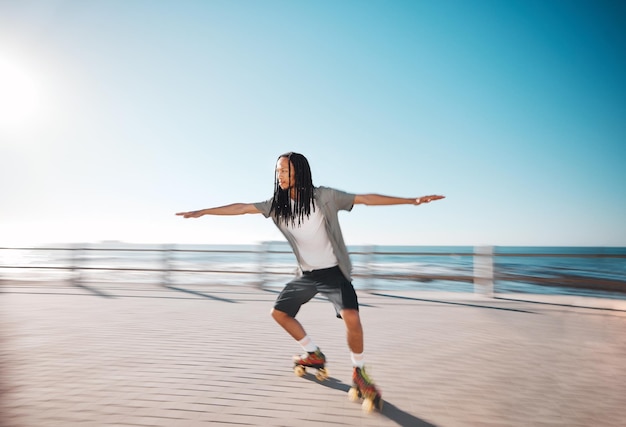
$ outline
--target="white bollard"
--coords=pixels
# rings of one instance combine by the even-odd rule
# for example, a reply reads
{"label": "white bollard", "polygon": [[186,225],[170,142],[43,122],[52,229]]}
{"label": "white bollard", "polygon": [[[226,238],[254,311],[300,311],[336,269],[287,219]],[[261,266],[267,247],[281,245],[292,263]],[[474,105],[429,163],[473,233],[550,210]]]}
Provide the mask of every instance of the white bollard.
{"label": "white bollard", "polygon": [[494,250],[493,246],[475,246],[474,261],[474,292],[488,297],[494,297],[494,264],[493,259]]}

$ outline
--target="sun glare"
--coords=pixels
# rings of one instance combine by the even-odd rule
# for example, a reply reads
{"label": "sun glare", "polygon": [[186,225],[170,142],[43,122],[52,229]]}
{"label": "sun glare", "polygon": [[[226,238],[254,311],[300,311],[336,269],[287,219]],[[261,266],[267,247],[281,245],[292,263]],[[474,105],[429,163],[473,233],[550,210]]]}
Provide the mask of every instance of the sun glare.
{"label": "sun glare", "polygon": [[5,58],[0,57],[0,129],[12,129],[26,125],[33,118],[39,107],[39,92],[35,80],[32,75],[18,64]]}

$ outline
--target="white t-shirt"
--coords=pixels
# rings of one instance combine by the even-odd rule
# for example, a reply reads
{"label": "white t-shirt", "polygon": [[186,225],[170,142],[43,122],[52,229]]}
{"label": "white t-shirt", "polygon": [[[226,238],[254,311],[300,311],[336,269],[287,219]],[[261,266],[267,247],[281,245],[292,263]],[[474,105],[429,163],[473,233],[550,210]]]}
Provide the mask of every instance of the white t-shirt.
{"label": "white t-shirt", "polygon": [[297,223],[285,225],[281,223],[280,227],[286,227],[294,237],[301,257],[301,270],[306,271],[329,268],[338,265],[338,261],[334,253],[324,225],[324,219],[320,209],[316,207],[316,209],[311,211],[310,217],[304,217],[299,225]]}

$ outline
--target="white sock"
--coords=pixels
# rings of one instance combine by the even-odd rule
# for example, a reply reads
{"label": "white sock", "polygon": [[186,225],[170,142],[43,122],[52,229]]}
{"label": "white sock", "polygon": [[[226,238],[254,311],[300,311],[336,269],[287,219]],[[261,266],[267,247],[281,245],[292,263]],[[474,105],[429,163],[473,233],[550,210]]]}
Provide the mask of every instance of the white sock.
{"label": "white sock", "polygon": [[305,351],[309,352],[313,352],[317,350],[318,348],[311,338],[307,335],[301,340],[299,341],[298,342]]}
{"label": "white sock", "polygon": [[357,353],[351,352],[351,357],[354,368],[355,367],[363,368],[365,362],[364,357],[364,353]]}

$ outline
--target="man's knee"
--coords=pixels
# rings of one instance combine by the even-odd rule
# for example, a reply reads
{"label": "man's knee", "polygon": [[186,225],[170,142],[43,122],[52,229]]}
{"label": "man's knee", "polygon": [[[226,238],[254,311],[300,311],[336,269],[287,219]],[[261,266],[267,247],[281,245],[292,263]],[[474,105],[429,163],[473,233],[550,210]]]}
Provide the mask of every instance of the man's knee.
{"label": "man's knee", "polygon": [[283,322],[284,320],[291,317],[291,316],[286,313],[275,308],[272,308],[270,315],[274,318],[274,320],[278,322],[279,323]]}

